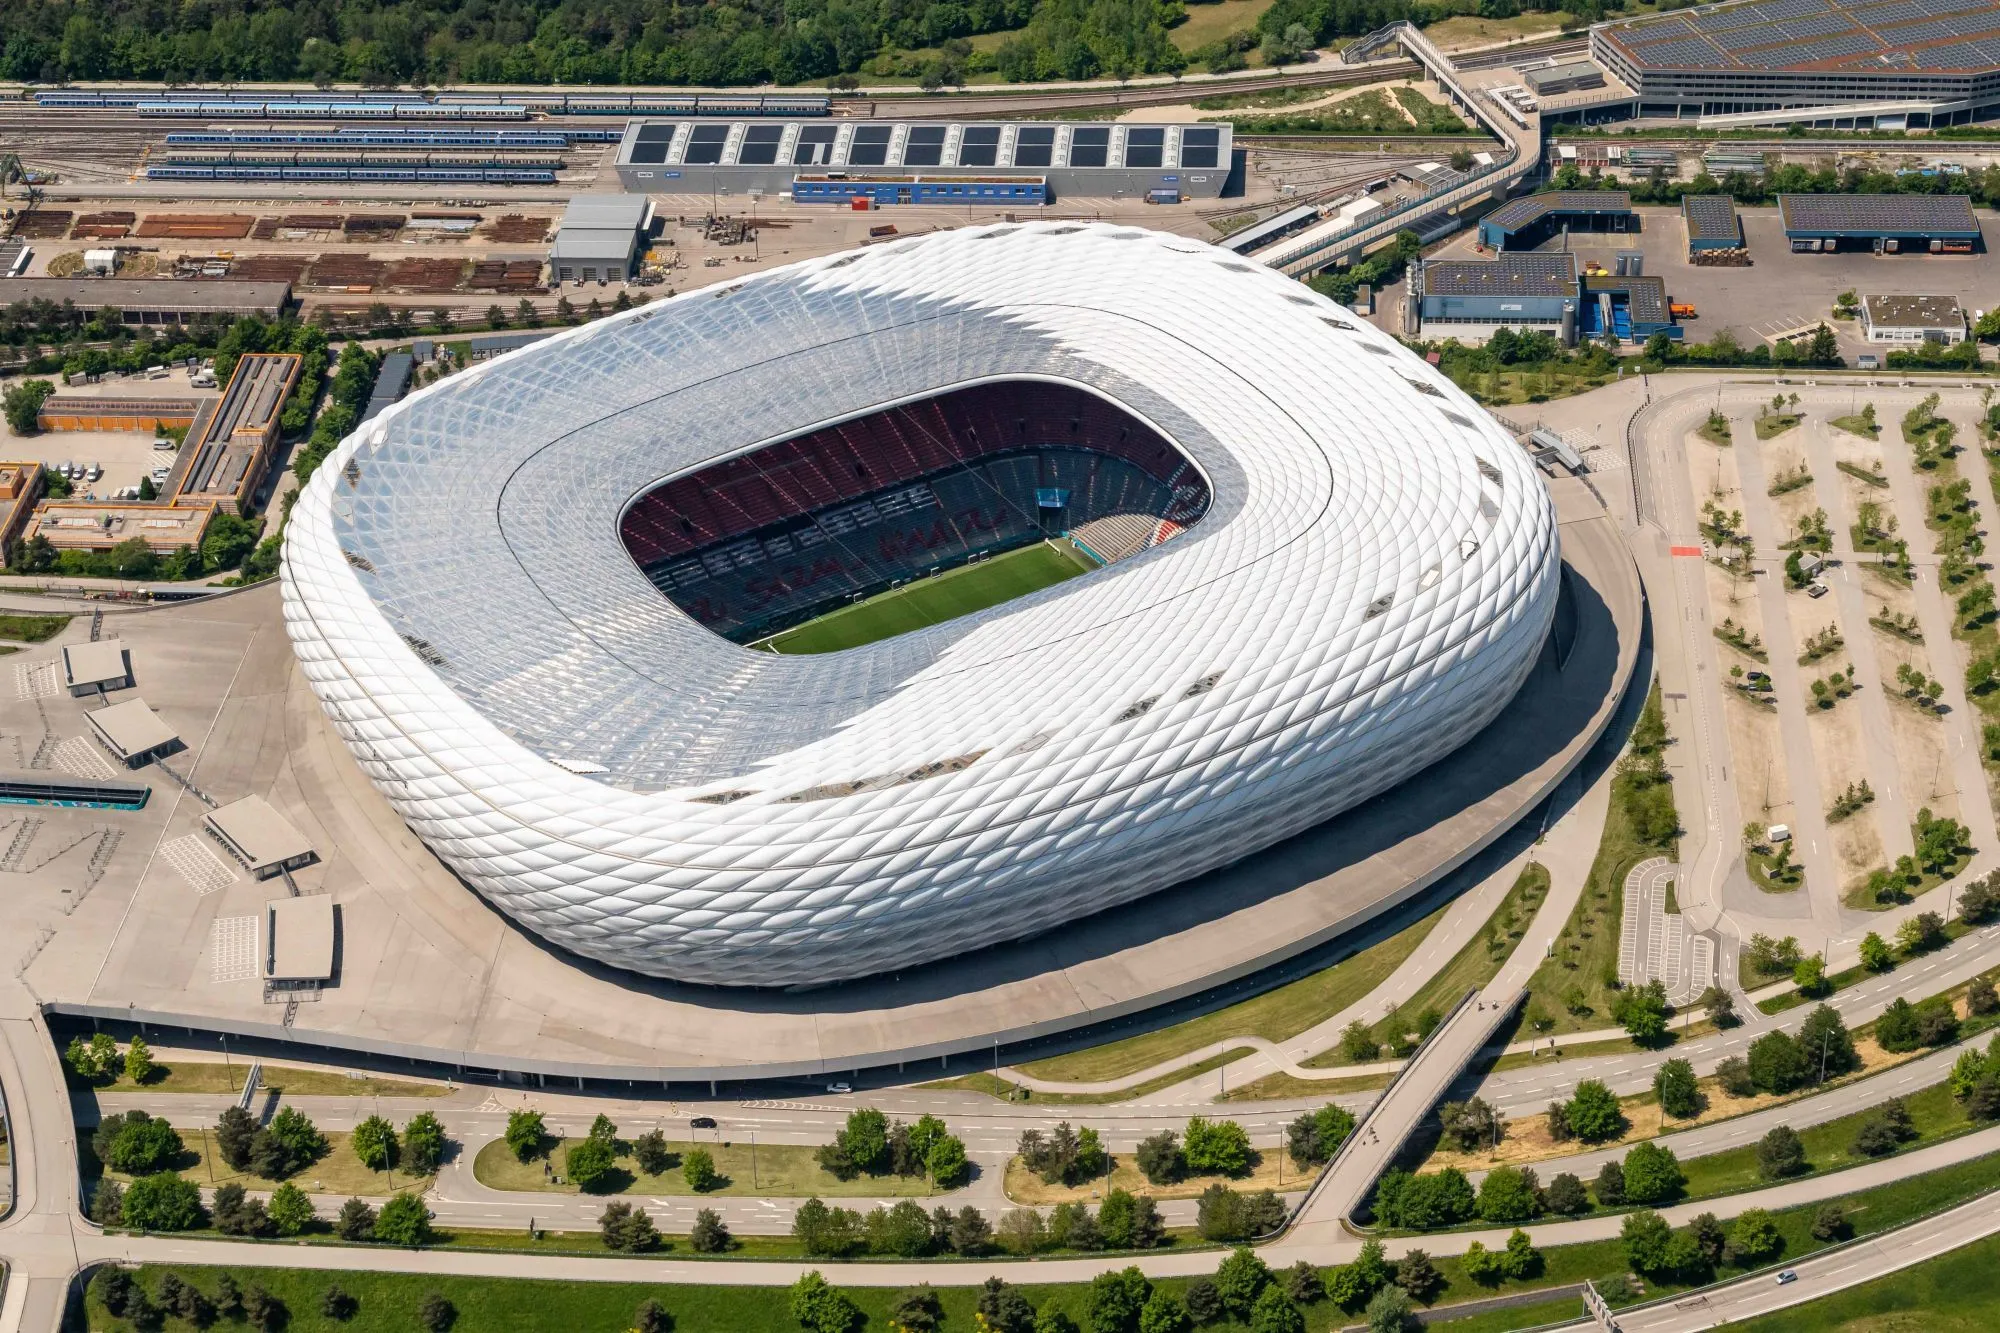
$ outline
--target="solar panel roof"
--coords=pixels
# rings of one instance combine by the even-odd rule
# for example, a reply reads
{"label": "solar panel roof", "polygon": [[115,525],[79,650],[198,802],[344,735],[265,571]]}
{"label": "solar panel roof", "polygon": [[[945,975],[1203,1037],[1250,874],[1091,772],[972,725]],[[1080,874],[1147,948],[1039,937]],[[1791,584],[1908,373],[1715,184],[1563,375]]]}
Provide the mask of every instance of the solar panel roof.
{"label": "solar panel roof", "polygon": [[1550,297],[1573,296],[1577,293],[1576,260],[1572,254],[1527,252],[1503,255],[1491,261],[1457,260],[1430,261],[1424,265],[1424,287],[1427,294],[1441,296],[1511,296]]}
{"label": "solar panel roof", "polygon": [[1741,234],[1732,199],[1726,195],[1686,195],[1683,200],[1683,211],[1690,241],[1702,240],[1713,241],[1724,240],[1733,242],[1740,239]]}
{"label": "solar panel roof", "polygon": [[1560,211],[1594,213],[1630,212],[1632,199],[1627,191],[1554,191],[1524,196],[1503,204],[1484,220],[1510,230],[1517,229],[1551,212]]}
{"label": "solar panel roof", "polygon": [[1710,8],[1635,19],[1601,28],[1606,40],[1622,48],[1640,67],[1663,68],[1829,71],[1887,74],[1912,68],[1967,70],[2000,66],[2000,47],[1974,47],[1968,41],[2000,36],[2000,0],[1739,0]]}
{"label": "solar panel roof", "polygon": [[1980,230],[1967,195],[1827,195],[1781,194],[1779,200],[1785,231],[1809,236],[1870,235],[1921,237],[1978,236]]}

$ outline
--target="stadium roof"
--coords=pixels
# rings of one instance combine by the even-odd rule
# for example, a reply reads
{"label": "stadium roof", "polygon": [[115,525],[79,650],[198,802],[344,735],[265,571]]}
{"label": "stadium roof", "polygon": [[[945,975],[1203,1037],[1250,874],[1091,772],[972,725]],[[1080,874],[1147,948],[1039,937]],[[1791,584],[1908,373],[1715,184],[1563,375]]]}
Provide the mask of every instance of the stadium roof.
{"label": "stadium roof", "polygon": [[1511,231],[1516,231],[1552,213],[1560,212],[1590,214],[1632,212],[1630,192],[1611,190],[1558,190],[1527,195],[1504,203],[1481,221]]}
{"label": "stadium roof", "polygon": [[1915,71],[1965,72],[2000,67],[2000,4],[1993,0],[1743,0],[1604,25],[1599,31],[1641,66],[1655,68],[1905,74]]}
{"label": "stadium roof", "polygon": [[[1371,797],[1466,743],[1510,701],[1541,649],[1560,583],[1554,512],[1531,461],[1469,397],[1390,338],[1298,284],[1204,243],[1132,227],[1039,221],[954,229],[751,275],[580,327],[423,388],[347,438],[301,494],[283,551],[285,617],[306,677],[371,781],[442,859],[503,911],[560,946],[635,971],[723,985],[796,985],[887,971],[1045,930],[1234,861]],[[1167,438],[1203,475],[1215,502],[1199,526],[1109,568],[901,637],[814,657],[757,653],[713,635],[654,589],[618,538],[626,508],[667,479],[942,390],[993,381],[1062,383],[1110,400]]]}
{"label": "stadium roof", "polygon": [[1783,226],[1788,236],[1821,237],[1870,237],[1977,238],[1982,232],[1967,195],[1844,194],[1781,194],[1778,199]]}
{"label": "stadium roof", "polygon": [[1576,257],[1569,253],[1530,252],[1503,253],[1492,260],[1431,260],[1424,265],[1423,278],[1425,294],[1444,296],[1575,297],[1578,292]]}

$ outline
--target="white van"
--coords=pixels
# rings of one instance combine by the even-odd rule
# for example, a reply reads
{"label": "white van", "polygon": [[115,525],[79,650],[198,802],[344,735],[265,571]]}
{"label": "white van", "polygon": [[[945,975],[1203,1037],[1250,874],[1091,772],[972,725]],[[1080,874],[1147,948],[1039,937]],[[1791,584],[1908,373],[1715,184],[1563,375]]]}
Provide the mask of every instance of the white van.
{"label": "white van", "polygon": [[1767,827],[1767,839],[1773,844],[1788,841],[1793,837],[1788,825],[1782,824],[1774,824]]}

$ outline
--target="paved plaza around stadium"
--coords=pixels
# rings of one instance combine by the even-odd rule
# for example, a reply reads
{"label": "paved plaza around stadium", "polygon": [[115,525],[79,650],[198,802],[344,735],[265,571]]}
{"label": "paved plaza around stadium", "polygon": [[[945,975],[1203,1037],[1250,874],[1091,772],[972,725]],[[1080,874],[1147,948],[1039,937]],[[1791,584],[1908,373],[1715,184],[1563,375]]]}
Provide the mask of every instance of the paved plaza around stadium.
{"label": "paved plaza around stadium", "polygon": [[[561,953],[508,922],[442,866],[363,777],[303,681],[279,621],[276,589],[265,586],[209,602],[106,615],[104,631],[129,643],[140,692],[190,746],[168,762],[218,802],[260,793],[312,839],[321,862],[296,874],[302,889],[331,891],[340,903],[341,970],[337,983],[291,1014],[263,999],[251,957],[234,958],[230,940],[282,888],[234,872],[197,828],[204,805],[152,769],[149,807],[114,820],[124,833],[93,886],[84,840],[114,821],[92,810],[42,810],[31,856],[79,843],[17,889],[43,910],[73,903],[23,973],[35,996],[53,1011],[151,1022],[493,1069],[614,1078],[698,1080],[817,1074],[971,1052],[1137,1012],[1294,957],[1423,891],[1537,807],[1609,723],[1639,658],[1644,608],[1637,575],[1616,524],[1581,481],[1553,481],[1566,567],[1564,608],[1530,683],[1482,737],[1384,797],[1239,865],[1050,934],[908,973],[798,993],[732,992],[647,981]],[[85,705],[66,697],[0,698],[0,729],[33,742],[45,723],[74,756]],[[80,616],[57,642],[16,655],[11,662],[31,674],[89,631]]]}

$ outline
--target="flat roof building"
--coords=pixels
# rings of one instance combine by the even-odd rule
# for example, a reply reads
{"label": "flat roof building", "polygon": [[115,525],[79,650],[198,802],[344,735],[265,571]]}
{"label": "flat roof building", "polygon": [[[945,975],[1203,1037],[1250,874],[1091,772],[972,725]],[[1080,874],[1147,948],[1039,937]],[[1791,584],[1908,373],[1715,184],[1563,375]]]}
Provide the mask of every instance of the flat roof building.
{"label": "flat roof building", "polygon": [[1743,247],[1743,231],[1732,198],[1725,194],[1699,195],[1690,194],[1683,197],[1682,212],[1690,254],[1718,250],[1739,249]]}
{"label": "flat roof building", "polygon": [[137,768],[155,759],[176,753],[185,748],[175,732],[139,697],[86,713],[86,719],[100,743],[127,768]]}
{"label": "flat roof building", "polygon": [[1865,340],[1872,343],[1920,344],[1924,342],[1957,343],[1967,337],[1967,323],[1964,311],[1956,297],[1947,295],[1865,295],[1862,299],[1862,329]]}
{"label": "flat roof building", "polygon": [[42,535],[58,550],[107,551],[132,538],[141,538],[155,554],[168,555],[183,546],[198,548],[217,507],[211,502],[168,505],[129,502],[48,501],[36,508],[23,530],[23,540]]}
{"label": "flat roof building", "polygon": [[140,398],[58,394],[47,399],[40,410],[38,425],[43,431],[112,431],[129,432],[152,431],[162,427],[183,428],[192,426],[207,398]]}
{"label": "flat roof building", "polygon": [[364,423],[371,420],[399,400],[407,389],[415,370],[416,358],[412,353],[394,352],[386,355],[382,360],[371,395],[360,420]]}
{"label": "flat roof building", "polygon": [[1606,86],[1606,79],[1602,69],[1588,61],[1575,61],[1538,68],[1533,68],[1522,71],[1523,80],[1537,97],[1545,97]]}
{"label": "flat roof building", "polygon": [[58,305],[68,303],[87,315],[109,307],[119,310],[123,324],[134,325],[184,325],[202,317],[232,318],[253,314],[276,320],[290,304],[291,289],[288,283],[101,278],[93,279],[18,278],[0,282],[0,302],[11,304],[42,300]]}
{"label": "flat roof building", "polygon": [[263,979],[277,989],[307,989],[333,978],[336,962],[337,914],[332,898],[324,893],[273,900],[266,905]]}
{"label": "flat roof building", "polygon": [[1625,232],[1639,229],[1629,192],[1614,190],[1554,190],[1523,196],[1502,204],[1479,222],[1479,242],[1496,250],[1529,249],[1563,231],[1575,230]]}
{"label": "flat roof building", "polygon": [[636,275],[638,261],[652,217],[652,203],[642,194],[591,194],[571,197],[548,256],[552,274],[556,282],[607,280],[625,281]]}
{"label": "flat roof building", "polygon": [[61,649],[64,681],[72,696],[77,697],[133,687],[134,682],[129,651],[118,638],[68,645]]}
{"label": "flat roof building", "polygon": [[1521,252],[1501,255],[1492,260],[1433,260],[1421,264],[1421,316],[1424,324],[1453,323],[1517,327],[1560,326],[1566,312],[1573,318],[1581,292],[1574,254]]}
{"label": "flat roof building", "polygon": [[1795,251],[1816,242],[1830,250],[1850,242],[1868,242],[1879,252],[1913,248],[1952,253],[1972,253],[1982,233],[1967,195],[1841,194],[1780,194],[1778,200],[1783,228]]}
{"label": "flat roof building", "polygon": [[295,354],[244,354],[238,360],[214,410],[186,437],[165,490],[174,506],[212,502],[221,512],[239,514],[251,508],[280,438],[283,410],[301,375],[302,357]]}
{"label": "flat roof building", "polygon": [[42,464],[32,461],[0,461],[0,553],[24,536],[43,489]]}
{"label": "flat roof building", "polygon": [[209,812],[204,818],[204,829],[260,880],[309,865],[316,859],[315,849],[302,833],[261,797],[253,795]]}
{"label": "flat roof building", "polygon": [[1170,189],[1180,197],[1217,198],[1232,169],[1233,131],[1229,124],[1146,124],[1028,121],[921,122],[854,119],[793,120],[765,117],[755,120],[682,119],[636,120],[629,124],[615,158],[618,177],[629,192],[730,196],[786,194],[798,175],[916,173],[933,182],[947,182],[956,175],[993,179],[1042,177],[1049,197],[1147,198]]}
{"label": "flat roof building", "polygon": [[1822,119],[1810,113],[1868,106],[1874,128],[1917,128],[1972,119],[1980,108],[2000,102],[2000,8],[1985,0],[1740,0],[1597,25],[1591,32],[1591,56],[1637,93],[1640,115],[1713,116],[1796,109],[1809,113],[1793,119]]}

